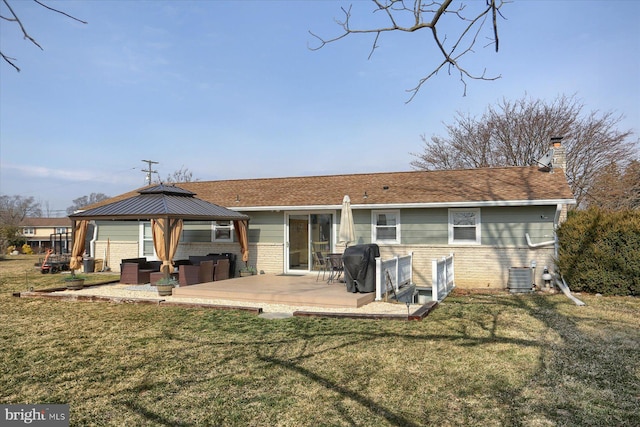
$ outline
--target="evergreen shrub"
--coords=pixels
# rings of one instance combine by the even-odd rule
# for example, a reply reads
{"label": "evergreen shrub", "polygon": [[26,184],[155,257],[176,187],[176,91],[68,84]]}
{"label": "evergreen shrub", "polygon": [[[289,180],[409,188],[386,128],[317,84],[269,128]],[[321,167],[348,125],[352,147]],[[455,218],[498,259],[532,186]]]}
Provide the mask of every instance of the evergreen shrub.
{"label": "evergreen shrub", "polygon": [[558,228],[559,250],[557,264],[558,269],[572,290],[606,295],[635,296],[640,295],[640,211],[635,210],[615,211],[605,211],[595,208],[570,212],[567,220]]}

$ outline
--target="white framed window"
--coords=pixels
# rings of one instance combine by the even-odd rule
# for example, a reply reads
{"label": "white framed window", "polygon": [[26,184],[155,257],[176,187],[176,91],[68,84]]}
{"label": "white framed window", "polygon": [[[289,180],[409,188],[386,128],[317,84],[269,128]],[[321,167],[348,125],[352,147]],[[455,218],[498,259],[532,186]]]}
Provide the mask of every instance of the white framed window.
{"label": "white framed window", "polygon": [[60,234],[68,233],[66,232],[68,231],[66,227],[56,227],[55,229],[55,233]]}
{"label": "white framed window", "polygon": [[473,209],[449,209],[448,236],[449,244],[481,244],[481,217],[479,208]]}
{"label": "white framed window", "polygon": [[150,221],[140,221],[140,240],[141,244],[139,248],[139,256],[143,257],[147,257],[147,259],[154,258],[155,256],[155,250],[153,242],[153,235],[151,223]]}
{"label": "white framed window", "polygon": [[213,221],[212,225],[213,229],[213,233],[212,234],[214,242],[233,242],[233,225],[232,221]]}
{"label": "white framed window", "polygon": [[399,244],[401,240],[400,237],[400,210],[385,210],[383,211],[372,211],[372,242],[376,243],[393,244]]}
{"label": "white framed window", "polygon": [[35,228],[33,227],[25,227],[24,229],[23,227],[23,232],[22,234],[26,236],[31,236],[35,235]]}

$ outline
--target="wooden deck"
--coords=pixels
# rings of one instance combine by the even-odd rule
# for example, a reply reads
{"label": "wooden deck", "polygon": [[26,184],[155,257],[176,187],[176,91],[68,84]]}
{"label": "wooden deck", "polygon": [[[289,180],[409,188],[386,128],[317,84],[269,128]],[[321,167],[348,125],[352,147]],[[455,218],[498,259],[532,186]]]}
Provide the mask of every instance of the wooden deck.
{"label": "wooden deck", "polygon": [[264,274],[174,288],[173,295],[177,297],[192,298],[223,299],[227,300],[259,302],[288,305],[320,307],[339,307],[358,308],[375,300],[375,293],[353,293],[347,292],[344,282],[334,282],[329,284],[321,278],[316,282],[316,273],[304,275],[288,275]]}

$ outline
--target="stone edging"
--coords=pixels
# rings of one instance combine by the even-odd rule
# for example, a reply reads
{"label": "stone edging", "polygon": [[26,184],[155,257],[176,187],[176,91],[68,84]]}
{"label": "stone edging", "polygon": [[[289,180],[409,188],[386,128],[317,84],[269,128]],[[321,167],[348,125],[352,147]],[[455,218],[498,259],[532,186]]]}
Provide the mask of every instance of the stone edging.
{"label": "stone edging", "polygon": [[[212,304],[203,303],[168,301],[164,299],[157,299],[126,297],[119,297],[88,295],[74,295],[62,294],[54,295],[51,293],[64,289],[56,288],[51,288],[42,290],[14,293],[13,297],[38,298],[43,298],[70,301],[103,302],[141,304],[148,304],[162,306],[166,306],[190,308],[204,308],[220,310],[232,310],[247,311],[257,315],[263,313],[263,309],[259,307],[252,307]],[[354,313],[299,311],[293,313],[293,317],[312,317],[335,318],[363,319],[376,320],[415,320],[420,321],[424,319],[432,310],[436,308],[438,303],[432,301],[423,305],[411,314],[406,315],[375,313]]]}

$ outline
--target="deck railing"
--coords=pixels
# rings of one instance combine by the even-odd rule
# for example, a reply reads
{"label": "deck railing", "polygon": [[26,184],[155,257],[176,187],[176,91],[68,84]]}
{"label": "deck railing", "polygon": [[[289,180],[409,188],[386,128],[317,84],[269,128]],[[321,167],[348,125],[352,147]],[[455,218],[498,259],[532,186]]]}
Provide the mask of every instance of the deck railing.
{"label": "deck railing", "polygon": [[439,259],[432,259],[432,295],[433,301],[442,301],[451,291],[455,287],[454,272],[454,255],[452,252],[449,256]]}
{"label": "deck railing", "polygon": [[393,291],[397,293],[399,288],[405,285],[413,283],[412,277],[413,269],[412,271],[413,251],[407,255],[402,257],[396,257],[386,260],[380,258],[376,258],[376,295],[375,300],[379,301],[389,292]]}

